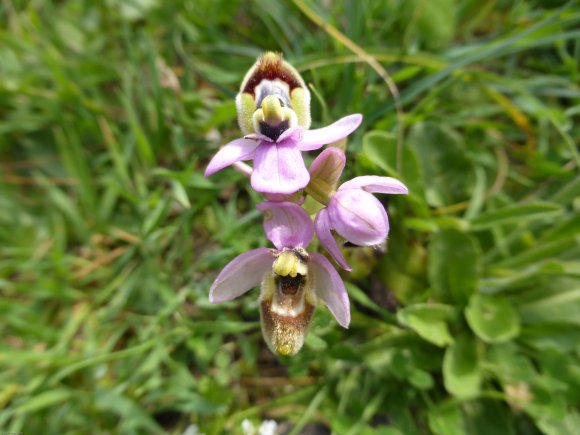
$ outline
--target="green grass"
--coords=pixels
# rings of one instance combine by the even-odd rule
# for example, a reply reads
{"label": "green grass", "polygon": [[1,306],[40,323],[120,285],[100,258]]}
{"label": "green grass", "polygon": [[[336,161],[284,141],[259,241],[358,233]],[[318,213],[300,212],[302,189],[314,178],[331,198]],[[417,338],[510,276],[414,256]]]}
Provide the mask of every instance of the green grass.
{"label": "green grass", "polygon": [[[580,140],[580,4],[545,0],[320,2],[104,0],[95,1],[5,0],[0,5],[0,343],[0,430],[10,433],[182,433],[193,423],[205,434],[240,433],[242,420],[273,419],[294,435],[313,423],[339,434],[575,434],[580,423],[580,346],[580,184],[578,144]],[[204,167],[221,144],[239,136],[233,99],[244,73],[263,50],[278,50],[301,71],[313,91],[313,117],[316,128],[355,111],[365,115],[362,127],[349,138],[347,175],[377,174],[399,177],[410,187],[410,196],[385,198],[392,226],[386,254],[358,248],[346,251],[354,272],[344,275],[351,296],[353,321],[349,330],[341,329],[323,306],[318,309],[305,347],[295,358],[277,358],[267,350],[260,333],[256,289],[235,301],[216,306],[208,303],[208,288],[220,269],[238,253],[267,245],[255,205],[260,200],[242,176],[229,168],[205,180]],[[397,107],[385,78],[395,82],[401,106]]]}

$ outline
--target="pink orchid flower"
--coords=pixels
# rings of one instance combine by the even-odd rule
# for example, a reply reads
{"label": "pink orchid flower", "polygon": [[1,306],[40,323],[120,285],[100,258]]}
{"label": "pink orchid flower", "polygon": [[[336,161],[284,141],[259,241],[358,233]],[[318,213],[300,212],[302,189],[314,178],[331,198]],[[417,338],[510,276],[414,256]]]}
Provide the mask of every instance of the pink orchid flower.
{"label": "pink orchid flower", "polygon": [[[351,270],[330,230],[334,230],[347,241],[360,246],[371,246],[380,244],[386,240],[389,230],[389,223],[387,214],[382,204],[372,193],[400,194],[408,194],[408,189],[403,183],[391,177],[369,176],[360,176],[344,183],[335,191],[329,193],[325,208],[320,210],[315,219],[315,231],[322,245],[330,254],[339,266],[346,270]],[[310,167],[310,172],[314,179],[318,174],[325,173],[330,179],[330,184],[337,181],[344,167],[345,161],[344,153],[336,148],[328,148],[317,157]]]}
{"label": "pink orchid flower", "polygon": [[[296,204],[287,202],[263,202],[256,207],[265,212],[264,229],[269,240],[275,245],[276,249],[258,248],[241,254],[224,267],[211,286],[209,297],[211,303],[219,303],[236,298],[262,283],[262,296],[263,298],[267,280],[281,278],[281,269],[287,268],[289,278],[296,279],[302,277],[308,282],[307,291],[313,293],[307,297],[321,298],[341,326],[347,328],[350,322],[350,306],[346,289],[340,276],[328,260],[319,253],[306,253],[305,249],[311,241],[314,231],[312,222],[306,211]],[[302,311],[283,312],[283,308],[273,306],[282,317],[298,316]],[[286,264],[275,264],[279,259],[284,256],[296,263],[294,270]],[[283,282],[279,281],[276,291],[283,291]]]}
{"label": "pink orchid flower", "polygon": [[251,134],[239,139],[235,139],[221,148],[208,164],[205,173],[206,177],[236,162],[242,161],[253,160],[254,166],[251,178],[251,187],[258,192],[268,194],[292,194],[304,188],[308,184],[310,177],[301,155],[302,151],[316,150],[327,144],[338,141],[346,137],[358,127],[362,120],[362,115],[354,114],[345,117],[328,126],[319,129],[307,130],[300,127],[292,127],[284,131],[277,138],[275,134],[271,137],[261,134]]}

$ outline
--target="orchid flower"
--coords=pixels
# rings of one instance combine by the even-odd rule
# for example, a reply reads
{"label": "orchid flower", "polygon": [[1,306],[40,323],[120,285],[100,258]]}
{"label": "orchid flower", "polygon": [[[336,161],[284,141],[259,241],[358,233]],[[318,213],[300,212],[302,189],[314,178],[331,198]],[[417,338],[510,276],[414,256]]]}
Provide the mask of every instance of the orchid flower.
{"label": "orchid flower", "polygon": [[389,230],[389,223],[387,214],[382,204],[371,193],[408,194],[408,189],[402,182],[390,177],[368,176],[356,177],[344,183],[335,191],[334,188],[341,174],[345,164],[345,157],[343,152],[336,148],[327,148],[315,159],[310,168],[311,182],[306,191],[326,206],[317,213],[314,224],[317,237],[339,266],[346,270],[351,270],[330,230],[335,230],[338,234],[351,243],[361,246],[371,246],[380,244],[386,240]]}
{"label": "orchid flower", "polygon": [[256,207],[265,213],[264,226],[265,233],[276,249],[257,248],[240,255],[225,266],[211,286],[209,298],[211,303],[218,303],[234,299],[261,283],[260,306],[262,331],[266,342],[273,351],[285,355],[294,355],[299,351],[303,344],[318,298],[323,301],[341,326],[347,328],[350,321],[349,299],[343,282],[336,270],[323,255],[316,253],[307,253],[306,249],[312,238],[314,230],[311,220],[306,211],[296,204],[287,202],[263,202]]}
{"label": "orchid flower", "polygon": [[[273,129],[265,132],[249,134],[243,138],[234,140],[221,148],[208,164],[205,173],[206,177],[236,162],[242,161],[253,160],[254,164],[251,180],[251,186],[256,192],[271,194],[292,194],[307,186],[310,177],[301,155],[302,151],[316,150],[327,144],[338,141],[346,137],[358,127],[362,120],[362,115],[354,114],[345,117],[326,127],[312,130],[306,130],[299,126],[291,126],[281,132]],[[275,96],[265,97],[262,103],[262,110],[265,120],[284,116],[282,115],[269,115],[281,109],[279,101]]]}

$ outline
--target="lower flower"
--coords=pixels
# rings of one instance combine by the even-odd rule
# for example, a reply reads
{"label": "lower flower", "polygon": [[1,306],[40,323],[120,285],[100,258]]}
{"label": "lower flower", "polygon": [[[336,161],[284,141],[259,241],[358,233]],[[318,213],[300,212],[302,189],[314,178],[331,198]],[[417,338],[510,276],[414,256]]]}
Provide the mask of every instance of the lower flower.
{"label": "lower flower", "polygon": [[259,209],[264,211],[266,216],[264,227],[269,238],[277,249],[258,248],[239,255],[222,270],[211,287],[209,297],[211,303],[218,303],[234,299],[261,283],[260,306],[262,331],[266,342],[272,351],[282,355],[294,355],[302,348],[318,299],[325,303],[340,325],[347,328],[350,321],[349,301],[345,286],[336,270],[323,255],[316,253],[307,253],[304,247],[308,245],[313,235],[312,223],[307,213],[298,205],[291,203],[275,203],[268,202],[258,205]]}

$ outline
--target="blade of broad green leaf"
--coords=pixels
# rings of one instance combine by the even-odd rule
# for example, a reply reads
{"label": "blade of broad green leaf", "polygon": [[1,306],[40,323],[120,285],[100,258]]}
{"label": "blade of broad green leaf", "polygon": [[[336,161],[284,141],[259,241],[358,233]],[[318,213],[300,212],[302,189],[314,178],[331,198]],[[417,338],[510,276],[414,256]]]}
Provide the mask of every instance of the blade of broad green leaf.
{"label": "blade of broad green leaf", "polygon": [[453,339],[449,331],[446,321],[454,317],[455,311],[453,307],[449,305],[437,304],[417,304],[405,308],[397,312],[397,318],[401,324],[411,328],[424,339],[438,346],[442,347],[452,343]]}
{"label": "blade of broad green leaf", "polygon": [[426,46],[432,49],[436,49],[444,47],[451,41],[455,32],[456,0],[436,0],[423,3],[422,0],[410,0],[402,3],[402,11],[404,19],[409,23],[406,32],[404,40],[408,44],[411,39],[418,39]]}
{"label": "blade of broad green leaf", "polygon": [[435,384],[434,380],[430,373],[420,369],[414,368],[409,374],[408,379],[409,383],[416,388],[420,390],[429,390],[433,388]]}
{"label": "blade of broad green leaf", "polygon": [[428,204],[435,207],[440,207],[457,203],[471,198],[475,187],[475,173],[473,163],[468,157],[463,140],[457,132],[445,125],[426,122],[415,124],[408,133],[406,146],[414,150],[419,162],[420,172],[423,178],[423,184],[425,191],[425,198]]}
{"label": "blade of broad green leaf", "polygon": [[519,204],[483,213],[477,217],[470,220],[470,227],[474,230],[483,230],[511,223],[523,223],[534,220],[552,218],[562,213],[562,208],[558,204],[546,203],[535,203],[531,204]]}
{"label": "blade of broad green leaf", "polygon": [[478,267],[479,255],[476,243],[471,236],[456,229],[445,229],[434,234],[429,245],[428,271],[433,293],[437,300],[444,303],[456,303],[461,305],[466,304],[471,294],[476,290],[478,283]]}
{"label": "blade of broad green leaf", "polygon": [[446,350],[443,362],[443,379],[446,390],[451,394],[459,398],[464,399],[474,398],[479,395],[482,375],[480,369],[476,341],[471,337],[465,334],[458,337]]}
{"label": "blade of broad green leaf", "polygon": [[465,426],[466,433],[477,435],[497,434],[514,435],[516,434],[508,406],[496,400],[486,399],[479,399],[481,400],[466,402],[463,406]]}
{"label": "blade of broad green leaf", "polygon": [[538,374],[531,361],[528,357],[521,353],[518,346],[513,342],[501,344],[496,344],[489,347],[487,353],[486,357],[489,368],[498,378],[503,384],[508,385],[513,384],[517,381],[521,381],[525,383],[531,382]]}
{"label": "blade of broad green leaf", "polygon": [[463,419],[460,408],[454,401],[450,403],[444,403],[430,408],[428,412],[428,419],[429,427],[435,435],[456,435],[464,433],[464,428]]}
{"label": "blade of broad green leaf", "polygon": [[547,415],[541,416],[537,419],[538,427],[547,435],[575,435],[580,425],[580,415],[577,410],[571,410],[562,418],[552,418]]}
{"label": "blade of broad green leaf", "polygon": [[475,293],[471,297],[468,305],[465,310],[465,315],[468,323],[474,333],[485,342],[492,343],[497,343],[507,341],[515,337],[519,334],[520,326],[519,317],[517,311],[505,297],[499,296],[491,296]]}

